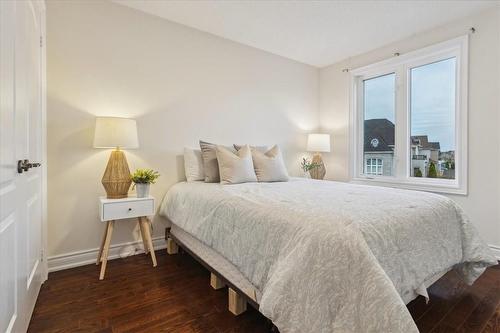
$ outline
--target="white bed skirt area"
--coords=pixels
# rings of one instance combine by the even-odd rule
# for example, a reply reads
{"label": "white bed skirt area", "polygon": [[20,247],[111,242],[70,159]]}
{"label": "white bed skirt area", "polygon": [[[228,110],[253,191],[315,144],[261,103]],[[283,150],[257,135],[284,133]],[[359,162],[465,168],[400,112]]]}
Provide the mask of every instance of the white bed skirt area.
{"label": "white bed skirt area", "polygon": [[[189,249],[196,254],[210,253],[211,259],[221,272],[228,267],[238,275],[233,283],[241,290],[254,287],[258,296],[259,310],[275,324],[281,332],[418,332],[405,304],[420,294],[427,296],[426,288],[452,267],[470,284],[489,266],[498,263],[461,210],[452,200],[436,194],[325,181],[294,179],[282,183],[250,183],[234,185],[207,184],[202,182],[180,183],[173,186],[167,193],[159,212],[175,223],[176,237],[182,232],[190,237],[186,242],[197,249]],[[217,263],[220,258],[224,259],[223,264]]]}

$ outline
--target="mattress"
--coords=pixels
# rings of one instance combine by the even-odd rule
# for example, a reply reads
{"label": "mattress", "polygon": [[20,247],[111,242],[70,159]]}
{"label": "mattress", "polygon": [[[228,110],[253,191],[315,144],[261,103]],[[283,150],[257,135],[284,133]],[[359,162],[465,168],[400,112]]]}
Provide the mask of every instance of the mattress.
{"label": "mattress", "polygon": [[334,182],[293,179],[283,183],[249,183],[234,185],[207,184],[202,182],[180,183],[170,188],[159,211],[183,230],[227,260],[260,292],[259,310],[283,332],[350,332],[355,331],[416,332],[417,329],[404,304],[419,294],[426,296],[426,286],[453,266],[468,284],[477,279],[487,266],[496,264],[495,258],[460,208],[450,199],[437,194]]}

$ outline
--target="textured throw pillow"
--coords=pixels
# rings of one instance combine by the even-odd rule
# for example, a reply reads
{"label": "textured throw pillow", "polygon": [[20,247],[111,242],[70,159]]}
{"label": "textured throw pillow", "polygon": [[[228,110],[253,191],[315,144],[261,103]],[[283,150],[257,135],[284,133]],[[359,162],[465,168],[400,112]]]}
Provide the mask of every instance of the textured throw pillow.
{"label": "textured throw pillow", "polygon": [[223,184],[235,184],[249,182],[256,182],[257,180],[253,165],[252,157],[252,153],[248,145],[243,147],[235,153],[223,146],[217,146],[216,149],[217,158],[220,176],[220,182]]}
{"label": "textured throw pillow", "polygon": [[252,149],[252,154],[254,167],[257,178],[259,182],[271,182],[288,181],[289,177],[279,148],[277,145],[276,145],[266,152],[262,152],[256,149]]}
{"label": "textured throw pillow", "polygon": [[201,154],[201,150],[199,150],[188,148],[184,148],[184,157],[185,175],[187,181],[197,181],[204,180],[205,178],[202,155]]}

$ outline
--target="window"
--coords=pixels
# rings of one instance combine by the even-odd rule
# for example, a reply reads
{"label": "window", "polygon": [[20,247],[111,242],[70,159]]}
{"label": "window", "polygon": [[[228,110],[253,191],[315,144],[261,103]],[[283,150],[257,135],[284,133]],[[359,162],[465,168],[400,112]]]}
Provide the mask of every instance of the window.
{"label": "window", "polygon": [[[382,161],[382,157],[386,162],[388,166],[384,175],[393,176],[393,170],[392,166],[394,161],[395,133],[395,73],[391,73],[385,75],[368,78],[363,80],[363,107],[364,111],[363,122],[364,141],[363,146],[363,159],[367,161]],[[372,173],[372,168],[365,168],[365,175],[382,175],[382,166],[380,166],[380,172],[374,169]]]}
{"label": "window", "polygon": [[358,182],[375,182],[384,185],[451,193],[466,194],[467,158],[467,35],[351,71],[353,80],[353,96],[351,114],[352,149],[351,154],[352,180]]}
{"label": "window", "polygon": [[365,174],[370,175],[382,175],[383,173],[383,161],[382,159],[372,158],[368,158],[366,159],[365,168]]}
{"label": "window", "polygon": [[456,56],[445,60],[410,68],[410,126],[411,132],[410,137],[411,147],[410,170],[412,170],[411,176],[432,178],[455,179],[454,169],[455,165],[455,92],[456,80],[455,76]]}

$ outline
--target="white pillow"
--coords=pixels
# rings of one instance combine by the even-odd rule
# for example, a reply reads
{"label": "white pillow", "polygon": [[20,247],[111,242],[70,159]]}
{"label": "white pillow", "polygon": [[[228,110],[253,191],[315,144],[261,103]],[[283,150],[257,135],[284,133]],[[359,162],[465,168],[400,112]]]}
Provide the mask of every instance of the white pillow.
{"label": "white pillow", "polygon": [[193,181],[197,181],[204,180],[205,176],[203,162],[201,152],[201,150],[194,149],[188,148],[184,148],[184,159],[185,175],[188,182]]}
{"label": "white pillow", "polygon": [[257,178],[254,170],[251,151],[248,145],[244,146],[238,151],[235,153],[223,146],[218,145],[216,148],[216,152],[219,169],[220,181],[223,184],[233,184],[249,182],[256,182]]}
{"label": "white pillow", "polygon": [[271,182],[288,181],[289,177],[279,147],[276,145],[266,152],[263,152],[257,149],[252,149],[252,155],[254,167],[257,178],[259,182]]}

